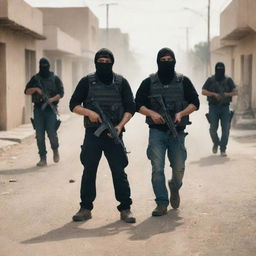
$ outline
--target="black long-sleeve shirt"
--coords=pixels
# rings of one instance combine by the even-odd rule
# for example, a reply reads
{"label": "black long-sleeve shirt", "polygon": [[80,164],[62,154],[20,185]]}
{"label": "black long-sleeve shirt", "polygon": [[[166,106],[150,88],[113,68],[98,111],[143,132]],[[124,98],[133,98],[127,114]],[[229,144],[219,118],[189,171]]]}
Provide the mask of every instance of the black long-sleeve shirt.
{"label": "black long-sleeve shirt", "polygon": [[[77,106],[82,104],[86,99],[88,95],[89,87],[89,81],[87,76],[81,79],[78,84],[70,100],[69,106],[71,111]],[[124,109],[124,112],[128,112],[132,114],[133,116],[136,111],[136,108],[134,99],[130,86],[128,82],[124,77],[120,86],[120,92]]]}
{"label": "black long-sleeve shirt", "polygon": [[[59,94],[61,98],[62,97],[64,96],[64,91],[63,84],[59,77],[55,75],[54,74],[54,79],[56,87],[56,95]],[[38,84],[38,78],[37,80],[36,76],[32,76],[32,77],[29,82],[28,82],[24,91],[25,94],[26,92],[26,90],[30,88],[38,88],[36,87],[40,88],[40,86]]]}
{"label": "black long-sleeve shirt", "polygon": [[[140,112],[139,111],[139,109],[143,106],[147,107],[147,108],[151,109],[151,105],[148,95],[149,97],[150,93],[151,80],[149,76],[148,78],[144,79],[141,84],[138,90],[137,91],[135,99],[136,105],[136,111]],[[185,76],[183,76],[184,96],[186,102],[187,100],[188,104],[193,104],[197,109],[198,110],[200,106],[198,95],[190,79]],[[150,125],[150,127],[158,128],[161,129],[165,130],[167,129],[166,125],[161,125],[157,124],[155,125]]]}

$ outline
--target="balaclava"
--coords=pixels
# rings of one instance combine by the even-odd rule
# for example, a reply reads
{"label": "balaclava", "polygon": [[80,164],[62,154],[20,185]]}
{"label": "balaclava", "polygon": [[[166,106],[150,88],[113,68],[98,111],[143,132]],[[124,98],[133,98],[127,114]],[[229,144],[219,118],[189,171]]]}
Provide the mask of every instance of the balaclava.
{"label": "balaclava", "polygon": [[[111,84],[113,79],[113,74],[112,67],[114,63],[114,58],[113,53],[109,50],[105,48],[101,48],[96,54],[94,60],[95,65],[96,69],[96,74],[99,79],[104,83],[107,84]],[[112,62],[113,63],[100,63],[96,61],[100,58],[110,58]]]}
{"label": "balaclava", "polygon": [[[158,76],[160,80],[163,84],[167,84],[173,79],[175,71],[175,67],[176,61],[174,52],[169,48],[163,48],[158,52],[157,56],[158,72]],[[174,59],[171,61],[160,61],[160,58],[165,56],[170,56]]]}
{"label": "balaclava", "polygon": [[50,63],[48,59],[46,58],[41,58],[39,62],[39,72],[40,76],[43,76],[41,77],[46,78],[50,76]]}
{"label": "balaclava", "polygon": [[225,67],[224,63],[220,62],[218,62],[217,64],[216,62],[215,69],[215,77],[216,81],[220,81],[224,79],[225,77]]}

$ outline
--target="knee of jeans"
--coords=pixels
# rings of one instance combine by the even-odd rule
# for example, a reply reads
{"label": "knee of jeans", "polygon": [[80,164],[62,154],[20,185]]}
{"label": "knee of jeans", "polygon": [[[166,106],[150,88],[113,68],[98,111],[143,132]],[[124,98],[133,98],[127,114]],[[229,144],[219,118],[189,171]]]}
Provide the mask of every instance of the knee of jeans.
{"label": "knee of jeans", "polygon": [[152,176],[152,180],[153,182],[162,180],[164,177],[164,171],[162,170],[163,171],[159,170],[155,170],[155,172],[153,169]]}

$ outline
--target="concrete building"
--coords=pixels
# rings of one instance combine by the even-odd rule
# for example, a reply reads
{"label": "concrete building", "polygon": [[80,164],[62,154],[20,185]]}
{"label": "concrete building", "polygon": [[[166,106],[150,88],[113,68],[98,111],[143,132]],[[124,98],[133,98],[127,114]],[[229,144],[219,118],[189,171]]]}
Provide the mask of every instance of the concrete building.
{"label": "concrete building", "polygon": [[212,64],[212,68],[217,61],[223,61],[226,66],[226,73],[232,77],[237,85],[239,94],[235,103],[236,113],[246,116],[252,116],[256,117],[256,17],[255,13],[256,7],[256,1],[252,0],[233,0],[220,15],[220,35],[212,40],[211,54]]}
{"label": "concrete building", "polygon": [[32,107],[31,96],[24,95],[24,89],[27,82],[34,74],[38,72],[38,65],[39,59],[43,56],[49,57],[51,64],[51,70],[60,77],[63,82],[65,91],[65,96],[60,102],[60,112],[68,111],[68,103],[75,86],[81,78],[92,71],[94,67],[93,61],[95,52],[98,48],[98,20],[94,14],[87,8],[82,7],[72,8],[33,8],[22,0],[0,0],[0,130],[9,130],[21,124],[28,123],[32,114]]}
{"label": "concrete building", "polygon": [[44,33],[48,40],[42,42],[42,47],[44,50],[44,55],[50,59],[52,66],[52,70],[60,77],[63,82],[65,90],[65,95],[60,104],[60,112],[68,111],[68,104],[74,88],[82,77],[91,72],[94,67],[94,58],[95,52],[98,48],[98,18],[86,7],[69,7],[67,8],[39,8],[43,13]]}
{"label": "concrete building", "polygon": [[0,0],[0,130],[7,130],[15,127],[21,124],[28,122],[32,111],[31,97],[24,95],[24,87],[29,78],[35,73],[37,64],[39,59],[42,55],[42,49],[38,45],[38,40],[42,40],[46,38],[43,34],[43,17],[40,10],[33,8],[22,0]]}

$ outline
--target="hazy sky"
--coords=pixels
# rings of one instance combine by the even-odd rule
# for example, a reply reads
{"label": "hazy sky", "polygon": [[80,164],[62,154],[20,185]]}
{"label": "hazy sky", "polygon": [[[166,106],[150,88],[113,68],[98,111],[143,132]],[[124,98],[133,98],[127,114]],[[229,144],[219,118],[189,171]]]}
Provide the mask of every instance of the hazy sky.
{"label": "hazy sky", "polygon": [[[183,70],[184,66],[181,60],[186,47],[186,28],[189,27],[189,47],[192,48],[196,43],[207,40],[207,10],[208,0],[104,0],[35,0],[24,0],[33,6],[38,7],[49,6],[53,7],[88,6],[99,19],[100,27],[106,27],[106,7],[102,4],[110,3],[114,3],[115,5],[110,6],[109,19],[109,27],[119,27],[123,33],[129,33],[130,39],[130,47],[132,51],[136,52],[137,60],[141,63],[141,67],[147,72],[156,68],[155,58],[158,50],[164,47],[169,47],[173,49],[179,60],[177,63],[179,69]],[[211,37],[218,35],[219,31],[219,16],[221,12],[232,0],[211,0]]]}
{"label": "hazy sky", "polygon": [[[165,45],[175,49],[186,49],[186,27],[189,27],[189,43],[190,49],[196,43],[200,41],[206,41],[207,35],[207,10],[208,0],[113,0],[109,1],[95,0],[25,0],[33,6],[83,6],[88,5],[99,19],[100,27],[106,27],[106,7],[100,4],[105,3],[116,3],[116,5],[110,6],[109,27],[120,27],[122,32],[129,33],[131,49],[139,53],[158,49]],[[211,35],[214,36],[219,33],[219,14],[232,0],[212,0],[211,9]],[[188,7],[191,10],[183,10]]]}

